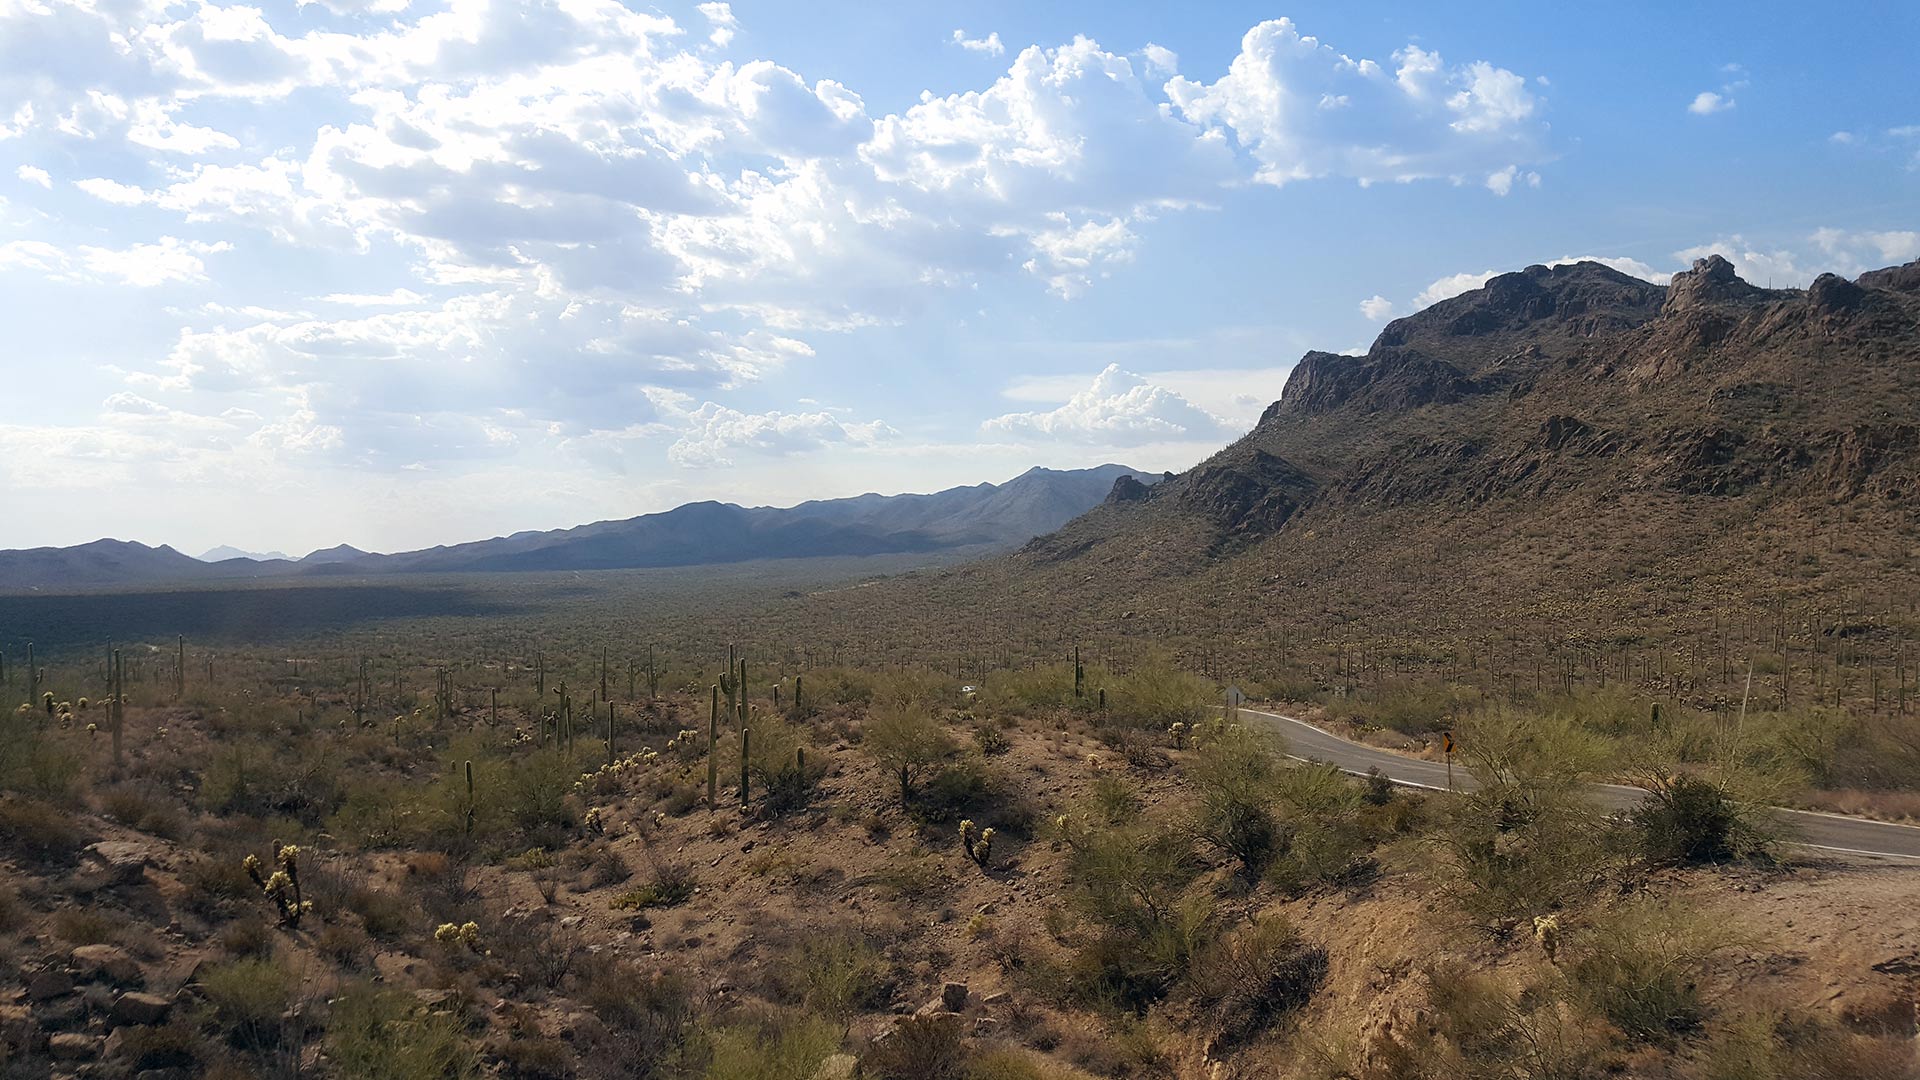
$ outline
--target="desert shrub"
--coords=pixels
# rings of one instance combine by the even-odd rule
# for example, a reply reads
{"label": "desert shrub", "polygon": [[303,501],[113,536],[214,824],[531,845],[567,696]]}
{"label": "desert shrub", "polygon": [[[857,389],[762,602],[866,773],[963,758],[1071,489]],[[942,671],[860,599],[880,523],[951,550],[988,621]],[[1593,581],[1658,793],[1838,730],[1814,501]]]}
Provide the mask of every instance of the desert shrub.
{"label": "desert shrub", "polygon": [[1825,1018],[1768,1008],[1747,1008],[1716,1025],[1697,1050],[1691,1069],[1685,1074],[1692,1080],[1892,1080],[1913,1076],[1913,1042],[1904,1038],[1881,1038],[1847,1030]]}
{"label": "desert shrub", "polygon": [[249,738],[223,743],[215,748],[202,775],[199,796],[203,808],[219,815],[246,814],[261,817],[284,816],[309,826],[319,824],[338,808],[343,796],[340,761],[331,748],[319,746],[293,746]]}
{"label": "desert shrub", "polygon": [[18,928],[25,919],[28,909],[22,901],[18,892],[12,885],[0,881],[0,932],[10,932]]}
{"label": "desert shrub", "polygon": [[[1001,778],[991,766],[977,754],[969,753],[933,772],[914,799],[912,806],[914,816],[923,821],[942,822],[985,811],[989,806],[1000,802],[1005,794]],[[997,821],[1003,828],[1013,822]]]}
{"label": "desert shrub", "polygon": [[931,856],[904,854],[892,857],[874,876],[874,882],[886,895],[897,900],[920,901],[945,891],[953,885],[953,878],[941,861]]}
{"label": "desert shrub", "polygon": [[202,990],[218,1024],[236,1044],[255,1049],[271,1047],[280,1041],[282,1033],[282,1016],[292,1006],[299,983],[298,975],[271,957],[247,956],[222,963],[204,970],[200,978]]}
{"label": "desert shrub", "polygon": [[1550,984],[1515,988],[1496,975],[1470,968],[1463,960],[1438,962],[1423,969],[1432,1022],[1397,1031],[1395,1039],[1378,1041],[1366,1049],[1369,1066],[1364,1072],[1340,1071],[1337,1061],[1357,1059],[1356,1048],[1318,1039],[1320,1070],[1311,1075],[1326,1077],[1359,1075],[1404,1080],[1444,1077],[1466,1080],[1597,1080],[1608,1073],[1609,1032],[1571,1006]]}
{"label": "desert shrub", "polygon": [[1080,1070],[1045,1058],[1026,1050],[1012,1047],[998,1047],[977,1053],[966,1065],[963,1074],[964,1080],[1092,1080],[1091,1075]]}
{"label": "desert shrub", "polygon": [[1200,730],[1199,747],[1186,764],[1186,776],[1200,798],[1193,826],[1197,835],[1239,861],[1248,874],[1259,874],[1282,841],[1280,826],[1272,810],[1276,777],[1282,767],[1278,740],[1236,724],[1215,721]]}
{"label": "desert shrub", "polygon": [[100,911],[80,908],[62,908],[54,914],[51,925],[52,932],[56,938],[71,945],[103,944],[112,941],[119,921]]}
{"label": "desert shrub", "polygon": [[[500,804],[509,822],[535,843],[559,833],[556,839],[563,840],[579,823],[579,805],[569,796],[582,771],[586,757],[568,753],[562,746],[552,745],[526,754],[493,778],[499,791]],[[558,841],[545,846],[559,847]]]}
{"label": "desert shrub", "polygon": [[952,753],[953,747],[948,734],[926,709],[915,705],[887,702],[876,704],[868,714],[864,727],[862,745],[871,756],[898,779],[902,803],[912,801],[915,783]]}
{"label": "desert shrub", "polygon": [[1756,809],[1743,804],[1724,788],[1709,779],[1689,774],[1670,774],[1663,771],[1649,775],[1642,784],[1651,794],[1630,813],[1642,857],[1655,864],[1686,864],[1717,863],[1764,852],[1768,838],[1758,823]]}
{"label": "desert shrub", "polygon": [[38,799],[0,793],[0,843],[21,855],[23,860],[44,865],[67,866],[76,862],[82,849],[98,838],[81,819],[59,807]]}
{"label": "desert shrub", "polygon": [[627,960],[602,953],[583,962],[579,998],[605,1025],[629,1062],[658,1062],[682,1042],[697,1013],[690,979],[674,968],[642,969]]}
{"label": "desert shrub", "polygon": [[639,910],[647,908],[676,906],[692,896],[697,881],[692,864],[655,854],[650,856],[651,868],[650,880],[642,885],[617,895],[610,903],[613,908],[621,910]]}
{"label": "desert shrub", "polygon": [[1286,843],[1267,870],[1267,879],[1287,893],[1297,894],[1319,884],[1352,885],[1371,880],[1377,870],[1370,854],[1395,819],[1393,814],[1370,810],[1365,788],[1331,765],[1294,765],[1281,770],[1274,781],[1274,793]]}
{"label": "desert shrub", "polygon": [[20,792],[48,800],[69,804],[76,796],[84,763],[79,749],[53,731],[42,731],[39,717],[24,718],[9,710],[0,714],[0,790]]}
{"label": "desert shrub", "polygon": [[901,1018],[887,1036],[870,1047],[862,1059],[863,1075],[876,1080],[958,1080],[969,1063],[962,1019],[951,1014]]}
{"label": "desert shrub", "polygon": [[994,721],[985,721],[976,725],[973,731],[972,738],[976,749],[983,755],[991,756],[1007,752],[1011,747],[1011,743],[1002,724]]}
{"label": "desert shrub", "polygon": [[1211,929],[1212,905],[1209,898],[1187,893],[1200,868],[1188,842],[1182,834],[1143,823],[1125,828],[1075,828],[1069,823],[1068,893],[1072,902],[1093,923],[1094,937],[1073,956],[1068,974],[1070,989],[1082,998],[1137,1011],[1166,995]]}
{"label": "desert shrub", "polygon": [[1292,925],[1282,918],[1270,918],[1220,940],[1205,948],[1193,966],[1189,990],[1197,1015],[1209,1018],[1212,1046],[1228,1049],[1264,1031],[1275,1019],[1305,1005],[1325,980],[1329,962],[1325,949],[1305,941]]}
{"label": "desert shrub", "polygon": [[1050,665],[1027,669],[1011,668],[992,672],[983,680],[977,702],[984,710],[990,713],[1029,716],[1042,712],[1070,708],[1074,703],[1072,673],[1066,666]]}
{"label": "desert shrub", "polygon": [[1645,1041],[1662,1040],[1699,1028],[1707,1007],[1699,984],[1716,955],[1733,946],[1739,939],[1722,923],[1715,923],[1672,902],[1645,901],[1624,905],[1604,916],[1579,938],[1578,957],[1568,971],[1574,994],[1633,1038]]}
{"label": "desert shrub", "polygon": [[1215,688],[1210,681],[1160,660],[1138,666],[1117,680],[1108,696],[1109,720],[1123,725],[1162,731],[1177,722],[1193,727],[1206,719],[1216,698]]}
{"label": "desert shrub", "polygon": [[102,812],[120,823],[147,833],[169,839],[179,839],[186,831],[187,822],[181,807],[165,795],[135,784],[121,784],[101,791],[98,798]]}
{"label": "desert shrub", "polygon": [[865,937],[851,930],[808,935],[782,956],[771,973],[774,987],[784,1000],[843,1024],[858,1012],[884,1009],[890,1000],[892,982],[885,958]]}
{"label": "desert shrub", "polygon": [[162,1025],[150,1026],[125,1026],[118,1029],[121,1059],[133,1070],[187,1070],[196,1074],[211,1054],[205,1037],[189,1019],[182,1017]]}
{"label": "desert shrub", "polygon": [[802,761],[800,756],[807,748],[805,728],[776,719],[756,724],[752,730],[749,769],[763,795],[762,806],[767,813],[775,817],[784,816],[804,808],[810,800],[814,788],[825,773],[825,764],[815,755],[814,760]]}
{"label": "desert shrub", "polygon": [[1127,824],[1138,818],[1142,804],[1137,786],[1127,776],[1117,773],[1100,773],[1091,784],[1084,808],[1089,820],[1110,826]]}
{"label": "desert shrub", "polygon": [[1470,914],[1489,926],[1500,926],[1574,904],[1589,897],[1615,865],[1614,838],[1605,818],[1589,801],[1583,786],[1606,752],[1596,738],[1563,719],[1535,717],[1499,707],[1479,714],[1462,733],[1462,757],[1482,786],[1453,800],[1439,818],[1435,840],[1448,857],[1442,886]]}
{"label": "desert shrub", "polygon": [[789,1080],[811,1076],[821,1062],[840,1048],[840,1030],[822,1018],[805,1015],[767,1019],[761,1023],[730,1026],[709,1033],[706,1037],[704,1080]]}
{"label": "desert shrub", "polygon": [[1473,687],[1410,681],[1394,681],[1375,687],[1368,687],[1349,694],[1322,695],[1324,705],[1331,717],[1379,726],[1410,735],[1425,735],[1448,728],[1473,711],[1480,701],[1481,693]]}
{"label": "desert shrub", "polygon": [[325,1037],[328,1052],[341,1074],[371,1080],[453,1080],[480,1075],[478,1056],[455,1015],[443,1012],[429,1012],[411,994],[363,983],[350,986],[332,1004]]}
{"label": "desert shrub", "polygon": [[215,853],[196,853],[183,860],[178,873],[184,889],[186,906],[204,917],[221,918],[229,916],[241,905],[256,903],[258,891],[243,868],[243,856],[236,852],[228,856]]}

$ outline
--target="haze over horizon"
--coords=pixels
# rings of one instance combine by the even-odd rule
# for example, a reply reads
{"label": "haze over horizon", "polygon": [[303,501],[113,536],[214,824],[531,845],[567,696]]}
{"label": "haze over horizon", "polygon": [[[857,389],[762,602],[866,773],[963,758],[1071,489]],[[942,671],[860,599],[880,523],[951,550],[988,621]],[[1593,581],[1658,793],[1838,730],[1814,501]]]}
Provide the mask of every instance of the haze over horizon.
{"label": "haze over horizon", "polygon": [[1440,17],[1412,4],[1367,12],[1229,4],[1197,12],[999,4],[877,12],[856,5],[507,3],[346,0],[265,4],[0,2],[0,306],[12,337],[0,374],[15,403],[0,431],[0,547],[67,545],[111,535],[196,552],[218,545],[299,553],[343,542],[385,552],[647,513],[706,498],[755,505],[1006,480],[1031,466],[1184,469],[1250,427],[1305,349],[1362,349],[1386,321],[1531,263],[1588,257],[1659,283],[1707,250],[1723,253],[1755,284],[1785,287],[1920,257],[1920,113],[1905,95],[1920,10],[1892,6],[1852,22],[1803,6],[1769,5],[1742,16],[1657,8],[1637,15],[1496,5]]}

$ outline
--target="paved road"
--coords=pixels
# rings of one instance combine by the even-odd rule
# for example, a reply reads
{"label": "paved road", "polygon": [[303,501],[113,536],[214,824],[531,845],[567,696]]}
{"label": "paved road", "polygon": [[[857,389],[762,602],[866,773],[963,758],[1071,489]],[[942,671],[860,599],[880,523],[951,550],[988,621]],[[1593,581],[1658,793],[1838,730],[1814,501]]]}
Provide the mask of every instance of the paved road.
{"label": "paved road", "polygon": [[[1450,781],[1446,764],[1417,759],[1354,743],[1292,717],[1241,705],[1240,714],[1266,719],[1287,739],[1290,756],[1303,760],[1326,762],[1353,773],[1364,773],[1376,767],[1396,782],[1403,785],[1446,790]],[[1801,846],[1840,853],[1920,860],[1920,828],[1808,811],[1776,809],[1784,833]],[[1642,788],[1604,783],[1594,787],[1597,800],[1609,809],[1622,810],[1636,806],[1647,794]],[[1456,765],[1451,772],[1454,788],[1467,791],[1476,784],[1467,769]]]}

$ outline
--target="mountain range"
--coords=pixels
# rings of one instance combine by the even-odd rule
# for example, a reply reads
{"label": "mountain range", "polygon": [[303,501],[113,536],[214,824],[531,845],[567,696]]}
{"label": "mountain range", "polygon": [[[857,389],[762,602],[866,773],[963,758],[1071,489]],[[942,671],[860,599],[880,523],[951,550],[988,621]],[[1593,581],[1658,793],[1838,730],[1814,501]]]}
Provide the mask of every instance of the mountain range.
{"label": "mountain range", "polygon": [[1345,641],[1392,659],[1528,651],[1549,661],[1659,647],[1697,666],[1717,657],[1716,686],[1736,662],[1729,638],[1814,646],[1844,638],[1854,663],[1865,653],[1907,679],[1920,623],[1920,261],[1846,278],[1824,274],[1804,289],[1759,288],[1716,254],[1660,286],[1592,262],[1525,268],[1387,325],[1364,355],[1307,352],[1253,430],[1199,465],[1149,488],[1120,480],[1104,505],[1005,556],[822,599],[808,620],[857,624],[895,610],[940,610],[924,641],[990,641],[1013,625],[1029,641],[1131,636],[1253,664],[1288,640]]}
{"label": "mountain range", "polygon": [[806,502],[790,508],[746,507],[711,501],[685,504],[670,511],[552,531],[528,531],[481,541],[392,554],[369,553],[346,545],[316,551],[294,561],[276,553],[260,557],[222,546],[197,559],[169,547],[106,539],[71,547],[0,550],[0,589],[141,584],[312,575],[580,570],[686,566],[768,559],[940,552],[984,552],[1013,547],[1056,528],[1101,502],[1120,477],[1153,477],[1123,466],[1109,464],[1083,470],[1032,469],[1005,483],[958,487],[931,494],[877,495]]}

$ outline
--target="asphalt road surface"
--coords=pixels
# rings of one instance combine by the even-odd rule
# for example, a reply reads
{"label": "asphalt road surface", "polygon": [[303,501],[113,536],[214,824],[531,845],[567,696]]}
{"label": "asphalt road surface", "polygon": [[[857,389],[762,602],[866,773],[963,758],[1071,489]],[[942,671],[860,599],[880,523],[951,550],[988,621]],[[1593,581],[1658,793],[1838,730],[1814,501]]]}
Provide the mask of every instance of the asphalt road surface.
{"label": "asphalt road surface", "polygon": [[[1445,763],[1417,759],[1354,743],[1292,717],[1241,705],[1240,714],[1265,719],[1287,740],[1289,755],[1300,760],[1325,762],[1359,775],[1375,767],[1399,784],[1447,791],[1450,777]],[[1920,828],[1815,812],[1780,808],[1774,811],[1788,840],[1802,846],[1837,853],[1920,860]],[[1603,783],[1594,787],[1598,801],[1611,810],[1626,810],[1636,805],[1648,794],[1641,788]],[[1454,765],[1450,781],[1454,790],[1470,790],[1476,783],[1466,768]]]}

